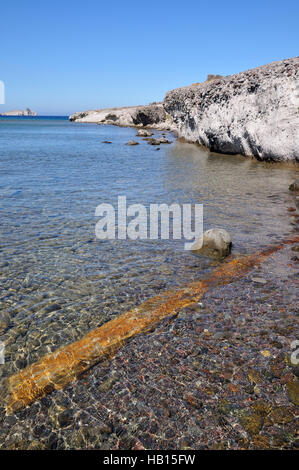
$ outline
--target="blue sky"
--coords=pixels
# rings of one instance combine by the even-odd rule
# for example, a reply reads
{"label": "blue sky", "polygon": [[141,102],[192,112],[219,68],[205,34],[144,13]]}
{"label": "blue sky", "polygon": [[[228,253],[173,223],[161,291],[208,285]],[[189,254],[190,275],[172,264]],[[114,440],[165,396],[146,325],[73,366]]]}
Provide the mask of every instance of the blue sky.
{"label": "blue sky", "polygon": [[252,0],[248,2],[224,0],[202,1],[164,0],[147,2],[124,0],[44,1],[38,0],[2,0],[0,8],[0,80],[4,81],[6,89],[6,105],[0,105],[0,112],[12,109],[29,107],[41,114],[68,114],[80,110],[112,106],[142,104],[162,100],[167,90],[205,80],[208,73],[232,74],[274,61],[299,55],[298,29],[299,2],[294,0]]}

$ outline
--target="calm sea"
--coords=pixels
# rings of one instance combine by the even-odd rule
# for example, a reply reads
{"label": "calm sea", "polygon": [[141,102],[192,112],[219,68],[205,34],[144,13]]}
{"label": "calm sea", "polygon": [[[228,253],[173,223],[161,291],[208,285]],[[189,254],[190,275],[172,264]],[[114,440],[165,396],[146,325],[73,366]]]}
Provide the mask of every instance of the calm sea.
{"label": "calm sea", "polygon": [[[0,118],[0,199],[1,203],[0,246],[0,339],[6,343],[6,364],[0,370],[0,375],[9,375],[59,346],[76,340],[86,332],[148,298],[168,288],[195,280],[210,266],[210,262],[184,250],[184,243],[179,240],[130,240],[98,241],[95,236],[95,207],[102,202],[116,205],[118,195],[126,195],[128,203],[196,203],[204,203],[204,228],[223,227],[232,234],[235,253],[246,253],[289,235],[293,229],[286,208],[291,204],[288,186],[294,178],[294,170],[259,163],[240,157],[211,154],[194,145],[176,142],[171,133],[167,137],[174,142],[170,145],[161,145],[160,151],[135,135],[135,129],[72,123],[65,118]],[[141,145],[131,147],[124,144],[134,137]],[[103,140],[110,140],[112,144],[103,144]]]}

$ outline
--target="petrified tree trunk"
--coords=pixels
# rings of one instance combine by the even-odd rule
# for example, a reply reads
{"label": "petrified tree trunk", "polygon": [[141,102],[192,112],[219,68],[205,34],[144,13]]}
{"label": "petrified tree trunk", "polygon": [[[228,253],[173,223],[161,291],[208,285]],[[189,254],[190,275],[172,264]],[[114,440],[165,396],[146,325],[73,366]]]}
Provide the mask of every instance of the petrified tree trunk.
{"label": "petrified tree trunk", "polygon": [[287,240],[279,245],[274,245],[251,255],[232,259],[224,263],[204,279],[190,284],[179,290],[167,292],[145,302],[85,335],[82,339],[71,344],[60,348],[56,351],[45,356],[35,363],[7,379],[1,395],[5,402],[7,412],[16,411],[56,389],[62,388],[72,381],[79,375],[122,346],[127,339],[137,334],[145,331],[164,318],[175,314],[184,307],[197,302],[209,288],[229,283],[244,276],[255,266],[262,263],[269,255],[281,249],[284,245],[299,242],[298,236],[291,240]]}

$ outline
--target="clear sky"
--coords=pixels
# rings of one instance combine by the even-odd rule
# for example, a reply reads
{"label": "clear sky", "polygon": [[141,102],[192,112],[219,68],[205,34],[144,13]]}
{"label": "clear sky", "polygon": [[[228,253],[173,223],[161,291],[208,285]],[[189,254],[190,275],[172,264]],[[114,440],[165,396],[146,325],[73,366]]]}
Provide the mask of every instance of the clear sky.
{"label": "clear sky", "polygon": [[141,104],[162,100],[167,90],[204,80],[209,73],[226,75],[235,73],[274,61],[299,55],[299,0],[226,0],[179,0],[152,0],[148,2],[124,0],[59,0],[44,1],[40,0],[2,0],[0,7],[0,80],[4,81],[6,89],[6,105],[0,105],[0,112],[29,107],[41,114],[68,114],[80,110],[114,106]]}

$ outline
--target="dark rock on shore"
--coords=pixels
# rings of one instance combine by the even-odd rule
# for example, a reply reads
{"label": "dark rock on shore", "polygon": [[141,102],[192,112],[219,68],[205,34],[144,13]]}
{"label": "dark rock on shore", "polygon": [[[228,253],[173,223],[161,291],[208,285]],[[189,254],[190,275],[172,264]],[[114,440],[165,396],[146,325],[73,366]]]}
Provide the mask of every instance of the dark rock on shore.
{"label": "dark rock on shore", "polygon": [[149,105],[137,109],[136,111],[132,116],[133,124],[136,125],[142,124],[144,126],[150,126],[154,124],[158,124],[165,121],[166,117],[166,113],[163,106],[157,105]]}
{"label": "dark rock on shore", "polygon": [[70,116],[69,119],[70,121],[74,121],[79,120],[85,118],[88,114],[88,112],[80,112],[76,113]]}

